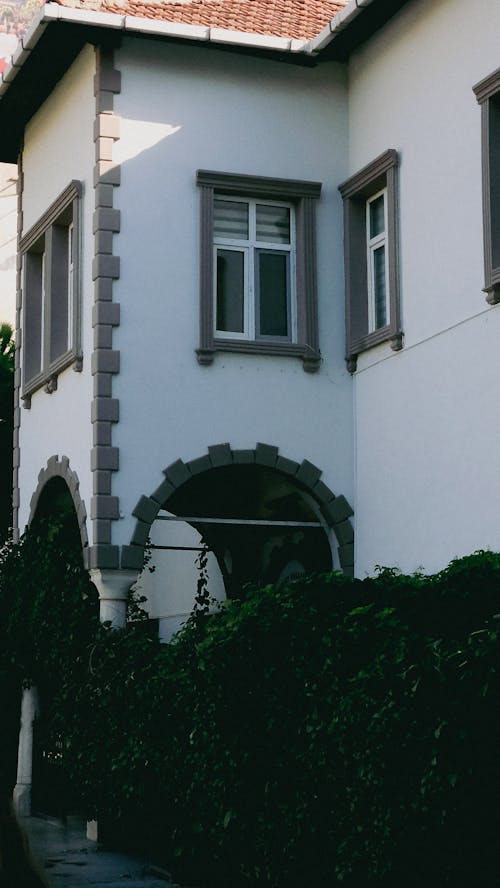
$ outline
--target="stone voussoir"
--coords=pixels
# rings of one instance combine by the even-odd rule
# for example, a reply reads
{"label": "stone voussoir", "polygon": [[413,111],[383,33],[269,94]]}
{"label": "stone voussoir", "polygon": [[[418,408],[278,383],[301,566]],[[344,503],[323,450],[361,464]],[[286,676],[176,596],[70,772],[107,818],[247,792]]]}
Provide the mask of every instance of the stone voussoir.
{"label": "stone voussoir", "polygon": [[165,468],[163,473],[168,481],[175,487],[178,487],[190,480],[192,477],[186,464],[180,458]]}
{"label": "stone voussoir", "polygon": [[151,498],[142,495],[139,500],[132,513],[134,517],[146,523],[151,524],[155,519],[158,513],[160,506],[158,502]]}
{"label": "stone voussoir", "polygon": [[209,457],[212,465],[215,468],[231,465],[233,461],[231,448],[229,443],[223,443],[225,444],[210,445],[208,448]]}
{"label": "stone voussoir", "polygon": [[259,465],[275,468],[278,456],[278,447],[271,445],[261,443],[257,443],[255,451],[255,462]]}

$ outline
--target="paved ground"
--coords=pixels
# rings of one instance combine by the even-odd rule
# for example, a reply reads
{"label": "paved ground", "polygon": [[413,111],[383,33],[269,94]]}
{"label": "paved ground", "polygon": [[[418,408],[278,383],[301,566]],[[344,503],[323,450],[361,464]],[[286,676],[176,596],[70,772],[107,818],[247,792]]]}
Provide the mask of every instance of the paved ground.
{"label": "paved ground", "polygon": [[47,879],[51,888],[83,888],[88,885],[97,888],[177,888],[160,873],[154,871],[145,861],[133,856],[101,849],[95,843],[86,840],[85,823],[78,818],[70,817],[65,825],[60,821],[36,817],[21,820],[22,825],[28,833],[31,852]]}

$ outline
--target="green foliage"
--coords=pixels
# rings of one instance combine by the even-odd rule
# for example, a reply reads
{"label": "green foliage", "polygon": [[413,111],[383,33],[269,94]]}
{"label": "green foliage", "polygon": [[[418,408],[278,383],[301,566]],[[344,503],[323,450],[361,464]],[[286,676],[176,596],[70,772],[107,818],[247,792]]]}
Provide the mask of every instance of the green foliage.
{"label": "green foliage", "polygon": [[11,752],[0,773],[0,784],[12,785],[14,777],[13,772],[17,739],[19,698],[22,685],[28,686],[34,682],[40,687],[44,703],[44,716],[50,724],[52,710],[57,710],[60,695],[71,695],[86,673],[89,645],[99,628],[96,590],[83,567],[78,527],[72,514],[62,514],[57,520],[47,519],[34,523],[19,544],[6,543],[0,551],[0,606],[3,617],[0,626],[0,680],[2,712],[11,712],[11,718],[3,720],[0,739]]}
{"label": "green foliage", "polygon": [[5,615],[2,630],[2,661],[6,660],[27,686],[34,681],[50,686],[52,692],[78,666],[98,625],[97,599],[96,590],[83,567],[78,533],[73,515],[63,516],[58,519],[47,519],[34,523],[18,545],[7,543],[0,552],[0,599],[2,610]]}
{"label": "green foliage", "polygon": [[[53,575],[53,558],[42,556],[45,592],[36,592],[40,580],[28,577],[34,542],[27,538],[20,549],[10,549],[5,557],[15,576],[15,590],[1,575],[0,594],[22,601],[11,609],[9,636],[12,662],[19,674],[51,682],[53,731],[64,738],[65,765],[89,818],[115,822],[122,836],[138,835],[171,865],[175,860],[179,878],[205,885],[294,887],[305,884],[375,888],[458,888],[480,883],[483,888],[497,888],[499,868],[496,824],[499,726],[499,623],[500,555],[484,552],[453,562],[437,576],[404,576],[387,569],[362,582],[333,573],[248,592],[244,600],[227,602],[217,613],[209,613],[202,560],[197,609],[170,645],[159,645],[140,618],[118,632],[97,625],[80,568],[68,578]],[[57,531],[49,546],[63,542]]]}

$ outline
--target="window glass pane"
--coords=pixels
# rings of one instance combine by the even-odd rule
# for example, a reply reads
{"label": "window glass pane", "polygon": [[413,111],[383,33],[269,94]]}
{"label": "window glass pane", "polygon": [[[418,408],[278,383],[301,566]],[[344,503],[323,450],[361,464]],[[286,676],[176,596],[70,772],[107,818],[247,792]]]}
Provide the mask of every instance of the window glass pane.
{"label": "window glass pane", "polygon": [[384,211],[385,199],[385,195],[381,194],[378,198],[370,202],[370,239],[384,232],[385,228],[385,215]]}
{"label": "window glass pane", "polygon": [[68,303],[69,261],[70,240],[68,226],[54,225],[51,232],[52,244],[52,266],[50,270],[51,285],[50,308],[50,362],[54,361],[66,353],[69,347],[68,338],[68,329],[69,307]]}
{"label": "window glass pane", "polygon": [[217,282],[216,305],[216,329],[220,331],[239,333],[244,332],[244,252],[235,250],[217,249]]}
{"label": "window glass pane", "polygon": [[290,209],[287,207],[257,204],[256,215],[257,240],[270,243],[290,243]]}
{"label": "window glass pane", "polygon": [[374,290],[375,312],[375,328],[379,329],[387,324],[386,286],[386,276],[385,245],[373,250],[373,276]]}
{"label": "window glass pane", "polygon": [[25,277],[25,307],[24,330],[24,362],[25,382],[27,382],[40,372],[42,365],[43,317],[44,272],[45,270],[44,253],[27,252],[25,259],[26,266]]}
{"label": "window glass pane", "polygon": [[74,241],[74,227],[71,223],[68,230],[68,253],[69,257],[68,274],[68,328],[67,335],[68,347],[71,347],[73,343],[73,330],[74,302],[74,248],[75,250]]}
{"label": "window glass pane", "polygon": [[288,308],[288,268],[289,256],[283,253],[258,251],[258,294],[259,332],[260,336],[276,336],[285,337],[289,335]]}
{"label": "window glass pane", "polygon": [[248,239],[248,204],[244,202],[214,199],[214,231],[215,237],[225,239]]}

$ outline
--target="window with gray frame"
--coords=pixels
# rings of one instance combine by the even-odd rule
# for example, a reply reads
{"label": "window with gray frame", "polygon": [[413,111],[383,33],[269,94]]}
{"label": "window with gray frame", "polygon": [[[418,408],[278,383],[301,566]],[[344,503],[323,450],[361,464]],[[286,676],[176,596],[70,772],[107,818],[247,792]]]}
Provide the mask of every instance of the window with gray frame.
{"label": "window with gray frame", "polygon": [[390,149],[340,186],[344,204],[344,231],[346,298],[346,359],[351,372],[355,370],[358,353],[388,340],[395,351],[402,347],[398,271],[397,202],[397,179],[398,157],[396,150]]}
{"label": "window with gray frame", "polygon": [[482,166],[484,258],[486,299],[491,305],[500,302],[500,68],[474,87],[474,92],[481,107],[482,121]]}
{"label": "window with gray frame", "polygon": [[198,171],[197,183],[201,190],[200,343],[197,353],[200,364],[211,364],[216,351],[225,351],[301,357],[306,372],[318,370],[320,360],[318,332],[316,282],[315,205],[321,190],[321,183]]}
{"label": "window with gray frame", "polygon": [[28,403],[32,393],[43,385],[51,393],[57,386],[57,374],[73,363],[76,370],[81,368],[79,301],[79,258],[81,182],[73,181],[21,240],[20,247],[23,263],[23,396]]}

